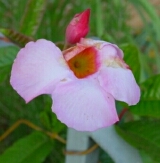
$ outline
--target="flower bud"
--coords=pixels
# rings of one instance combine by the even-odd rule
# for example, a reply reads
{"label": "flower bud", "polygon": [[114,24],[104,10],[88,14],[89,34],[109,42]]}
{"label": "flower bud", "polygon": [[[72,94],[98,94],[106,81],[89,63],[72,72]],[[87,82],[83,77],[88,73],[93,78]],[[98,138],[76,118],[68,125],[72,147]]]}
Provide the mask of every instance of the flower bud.
{"label": "flower bud", "polygon": [[88,34],[89,30],[89,26],[88,26],[90,14],[90,9],[88,9],[82,12],[83,13],[76,14],[67,27],[66,32],[66,41],[69,43],[73,44],[79,42],[81,38],[86,36]]}

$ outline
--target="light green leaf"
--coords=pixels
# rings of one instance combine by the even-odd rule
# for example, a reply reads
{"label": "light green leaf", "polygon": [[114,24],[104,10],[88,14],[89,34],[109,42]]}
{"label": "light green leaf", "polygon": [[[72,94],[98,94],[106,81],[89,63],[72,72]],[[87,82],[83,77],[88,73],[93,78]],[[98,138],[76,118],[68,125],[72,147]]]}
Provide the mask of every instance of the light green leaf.
{"label": "light green leaf", "polygon": [[139,56],[139,52],[136,46],[131,44],[125,44],[127,45],[122,45],[120,48],[123,50],[124,54],[124,61],[128,64],[132,71],[137,81],[138,82],[140,78],[140,69],[141,69],[140,65]]}
{"label": "light green leaf", "polygon": [[21,139],[15,143],[4,152],[0,157],[0,162],[3,163],[42,163],[48,154],[51,152],[52,146],[51,140],[44,134],[39,132],[35,132],[26,137]]}
{"label": "light green leaf", "polygon": [[40,24],[46,8],[47,2],[49,0],[29,0],[26,6],[25,14],[24,14],[22,19],[20,28],[20,32],[29,36],[33,36],[35,35]]}
{"label": "light green leaf", "polygon": [[97,0],[95,1],[96,13],[96,24],[97,28],[96,29],[98,30],[96,32],[98,33],[96,33],[99,38],[102,37],[103,33],[104,35],[104,26],[103,15],[102,4],[101,0]]}
{"label": "light green leaf", "polygon": [[159,153],[160,149],[160,131],[159,127],[160,125],[160,121],[152,121],[140,120],[142,121],[138,121],[126,123],[122,125],[119,128],[117,125],[116,129],[119,134],[128,142],[139,149],[143,150],[144,151],[157,163],[159,163],[160,161]]}
{"label": "light green leaf", "polygon": [[8,46],[6,47],[1,47],[0,50],[0,68],[7,66],[12,64],[19,50],[19,48],[15,46]]}

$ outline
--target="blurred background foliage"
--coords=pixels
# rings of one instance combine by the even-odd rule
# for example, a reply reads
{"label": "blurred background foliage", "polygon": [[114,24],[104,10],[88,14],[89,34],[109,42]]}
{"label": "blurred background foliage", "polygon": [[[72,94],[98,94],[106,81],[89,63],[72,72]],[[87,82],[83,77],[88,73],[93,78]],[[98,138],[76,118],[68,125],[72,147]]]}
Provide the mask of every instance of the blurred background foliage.
{"label": "blurred background foliage", "polygon": [[[48,131],[58,133],[62,138],[66,139],[66,126],[62,124],[57,120],[55,115],[51,113],[51,98],[46,96],[41,96],[26,105],[22,98],[12,89],[9,83],[10,73],[12,64],[20,47],[30,40],[35,40],[40,38],[44,38],[52,41],[59,45],[64,43],[65,37],[65,30],[69,22],[75,14],[81,12],[87,8],[91,8],[90,27],[90,31],[87,37],[93,37],[108,41],[117,44],[124,50],[125,56],[125,60],[130,66],[135,76],[137,81],[141,85],[142,95],[141,100],[139,104],[135,106],[129,107],[121,103],[117,103],[119,113],[126,106],[129,110],[116,127],[119,134],[127,141],[140,150],[144,163],[159,163],[160,159],[159,155],[160,149],[160,100],[160,48],[160,20],[159,18],[160,0],[97,0],[93,1],[89,0],[38,0],[0,0],[0,34],[0,40],[0,101],[0,136],[14,123],[20,119],[26,119],[35,124]],[[65,144],[49,138],[44,134],[37,132],[33,132],[33,129],[25,125],[20,125],[17,129],[0,143],[0,162],[11,163],[17,163],[16,152],[23,150],[21,146],[27,149],[21,157],[19,162],[24,163],[56,162],[64,163],[63,149],[65,149]],[[101,163],[113,163],[112,159],[101,149],[99,158]],[[31,151],[29,150],[34,146],[34,141],[36,141],[37,146]],[[8,156],[12,161],[7,160]],[[28,159],[32,156],[32,160]],[[28,143],[32,144],[29,147]],[[12,44],[15,43],[20,46]],[[8,148],[12,145],[12,148]]]}

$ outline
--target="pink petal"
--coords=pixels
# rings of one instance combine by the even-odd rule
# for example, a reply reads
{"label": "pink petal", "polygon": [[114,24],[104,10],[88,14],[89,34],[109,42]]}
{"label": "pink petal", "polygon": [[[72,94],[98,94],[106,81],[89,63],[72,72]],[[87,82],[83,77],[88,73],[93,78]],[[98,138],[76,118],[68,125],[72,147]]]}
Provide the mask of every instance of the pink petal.
{"label": "pink petal", "polygon": [[58,82],[62,80],[66,80],[65,78],[70,75],[72,74],[65,62],[61,52],[52,42],[42,39],[35,42],[29,42],[24,48],[20,50],[15,60],[12,68],[11,77],[11,84],[16,91],[24,98],[26,102],[28,102],[38,95],[52,92],[52,91],[54,87]]}
{"label": "pink petal", "polygon": [[97,83],[95,83],[91,80],[82,79],[80,80],[76,80],[71,82],[67,82],[61,83],[56,87],[52,95],[53,103],[52,109],[55,114],[56,114],[58,119],[69,127],[73,128],[80,131],[93,131],[99,128],[106,127],[111,125],[118,121],[118,118],[115,107],[115,102],[112,96],[104,91]]}
{"label": "pink petal", "polygon": [[83,13],[76,14],[67,27],[66,32],[66,38],[67,42],[73,44],[79,42],[79,40],[83,37],[84,37],[88,34],[89,30],[89,21],[90,13],[90,9],[88,9],[82,12]]}
{"label": "pink petal", "polygon": [[122,50],[117,47],[116,45],[112,44],[105,44],[107,43],[103,44],[102,48],[99,50],[99,52],[102,58],[102,60],[107,59],[109,59],[110,57],[114,58],[112,57],[118,57],[122,59],[124,54],[123,54]]}
{"label": "pink petal", "polygon": [[98,80],[99,78],[100,85],[117,100],[123,101],[129,104],[130,105],[134,105],[138,103],[140,98],[140,91],[139,87],[136,82],[132,73],[129,69],[117,68],[107,67],[103,69],[102,69],[99,74],[100,74]]}
{"label": "pink petal", "polygon": [[99,40],[95,40],[91,39],[81,38],[80,43],[81,44],[87,47],[89,46],[93,46],[97,47],[97,48],[99,51],[100,55],[104,55],[104,57],[117,57],[117,56],[121,58],[122,59],[124,55],[122,50],[116,45],[111,43]]}

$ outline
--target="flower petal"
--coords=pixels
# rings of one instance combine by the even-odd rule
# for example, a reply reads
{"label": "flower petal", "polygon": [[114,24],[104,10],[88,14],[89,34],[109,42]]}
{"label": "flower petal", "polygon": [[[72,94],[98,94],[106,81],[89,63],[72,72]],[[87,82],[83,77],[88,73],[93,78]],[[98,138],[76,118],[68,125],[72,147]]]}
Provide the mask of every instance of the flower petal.
{"label": "flower petal", "polygon": [[104,91],[98,84],[93,82],[88,79],[83,79],[79,80],[76,80],[71,82],[67,82],[61,83],[56,87],[52,95],[53,103],[52,110],[57,116],[60,121],[64,123],[69,127],[73,128],[80,131],[93,131],[99,128],[106,127],[111,125],[118,121],[118,118],[115,107],[115,102],[112,96]]}
{"label": "flower petal", "polygon": [[120,57],[122,59],[124,55],[122,50],[116,45],[111,43],[99,40],[95,40],[91,39],[81,38],[80,43],[81,44],[84,46],[88,47],[93,46],[97,47],[98,51],[99,49],[99,54],[104,56],[105,57]]}
{"label": "flower petal", "polygon": [[11,77],[11,84],[16,91],[24,98],[26,102],[28,102],[35,97],[41,94],[48,93],[49,93],[54,90],[50,89],[50,88],[55,86],[59,81],[64,80],[67,76],[72,75],[72,74],[64,60],[62,53],[52,42],[42,39],[41,39],[36,42],[29,42],[24,48],[20,50],[15,60],[12,68]]}
{"label": "flower petal", "polygon": [[107,59],[111,57],[113,58],[114,57],[118,57],[122,59],[124,54],[123,54],[122,50],[117,47],[116,45],[112,44],[105,44],[107,43],[103,44],[103,45],[99,51],[100,55],[104,61],[104,59]]}
{"label": "flower petal", "polygon": [[140,91],[139,87],[136,82],[132,73],[129,69],[117,68],[107,67],[105,68],[104,68],[100,71],[99,76],[98,78],[101,86],[117,100],[123,101],[129,104],[129,105],[133,105],[137,104],[140,98]]}

